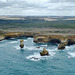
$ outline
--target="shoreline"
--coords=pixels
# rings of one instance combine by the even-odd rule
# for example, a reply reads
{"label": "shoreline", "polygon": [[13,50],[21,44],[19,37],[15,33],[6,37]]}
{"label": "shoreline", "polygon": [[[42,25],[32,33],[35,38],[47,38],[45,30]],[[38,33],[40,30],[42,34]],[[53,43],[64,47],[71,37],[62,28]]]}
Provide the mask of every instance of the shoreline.
{"label": "shoreline", "polygon": [[[67,30],[67,33],[64,29],[63,31],[59,29],[50,29],[52,30],[48,29],[43,30],[45,29],[37,29],[35,32],[35,29],[30,29],[32,30],[27,29],[29,30],[25,30],[19,29],[21,30],[17,29],[15,30],[3,30],[3,32],[6,32],[2,35],[0,35],[0,41],[7,39],[14,38],[27,37],[33,37],[34,41],[33,39],[33,42],[38,43],[50,43],[48,42],[54,43],[58,43],[59,44],[58,49],[63,49],[66,47],[64,46],[71,45],[75,44],[75,34],[73,33],[71,32],[73,31],[68,32]],[[61,32],[63,33],[58,33]],[[55,32],[57,33],[54,33]]]}
{"label": "shoreline", "polygon": [[41,36],[39,35],[44,36],[61,36],[62,38],[66,37],[64,38],[69,37],[75,37],[75,32],[74,34],[75,30],[73,29],[62,29],[48,28],[41,28],[43,29],[39,28],[9,28],[11,29],[6,29],[2,30],[4,34],[1,34],[0,37],[0,41],[5,39],[8,38],[12,38],[23,37],[27,36],[25,37],[33,37],[37,35],[38,35]]}

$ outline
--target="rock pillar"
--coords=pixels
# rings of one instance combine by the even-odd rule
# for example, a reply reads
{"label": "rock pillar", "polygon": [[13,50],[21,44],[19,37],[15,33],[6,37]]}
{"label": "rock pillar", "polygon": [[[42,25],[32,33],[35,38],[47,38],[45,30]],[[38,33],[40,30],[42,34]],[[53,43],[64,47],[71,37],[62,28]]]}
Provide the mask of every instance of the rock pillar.
{"label": "rock pillar", "polygon": [[23,48],[24,46],[24,40],[22,40],[24,39],[20,40],[20,48]]}

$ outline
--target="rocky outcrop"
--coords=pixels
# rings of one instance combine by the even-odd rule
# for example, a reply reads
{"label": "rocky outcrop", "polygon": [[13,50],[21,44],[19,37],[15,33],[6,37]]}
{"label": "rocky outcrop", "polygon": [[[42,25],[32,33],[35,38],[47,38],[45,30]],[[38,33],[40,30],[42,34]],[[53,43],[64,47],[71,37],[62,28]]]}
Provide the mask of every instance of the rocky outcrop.
{"label": "rocky outcrop", "polygon": [[49,55],[49,53],[44,47],[42,52],[40,52],[41,57],[42,56]]}
{"label": "rocky outcrop", "polygon": [[49,39],[48,36],[43,35],[45,36],[40,35],[40,36],[35,35],[34,38],[34,42],[37,43],[48,43]]}
{"label": "rocky outcrop", "polygon": [[65,45],[66,47],[68,42],[66,41],[68,40],[61,40],[61,43],[59,43],[58,49],[61,50],[65,49]]}
{"label": "rocky outcrop", "polygon": [[38,35],[34,36],[34,42],[37,43],[59,43],[58,49],[65,49],[66,44],[67,45],[71,45],[75,44],[75,36],[68,36],[64,37],[66,36],[54,35]]}
{"label": "rocky outcrop", "polygon": [[12,38],[25,37],[32,37],[37,34],[39,33],[29,32],[12,32],[10,33],[6,33],[5,35],[6,39],[8,38]]}
{"label": "rocky outcrop", "polygon": [[26,37],[34,37],[32,36],[36,35],[40,33],[32,32],[6,32],[2,35],[0,35],[0,41],[6,39],[13,38]]}
{"label": "rocky outcrop", "polygon": [[58,47],[58,49],[62,49],[61,50],[65,49],[65,46],[68,45],[64,43],[60,43]]}
{"label": "rocky outcrop", "polygon": [[35,36],[34,37],[34,42],[37,43],[49,43],[47,42],[56,43],[61,43],[61,39],[62,40],[66,39],[62,36],[56,35],[37,35]]}
{"label": "rocky outcrop", "polygon": [[[39,33],[33,32],[10,32],[8,33],[4,33],[4,34],[0,36],[0,41],[6,39],[13,38],[26,37],[33,37],[34,38],[34,42],[37,43],[59,43],[58,49],[64,49],[66,45],[71,45],[75,44],[75,36],[71,35],[70,36],[56,35],[43,35]],[[65,43],[66,43],[66,44],[65,45]]]}
{"label": "rocky outcrop", "polygon": [[67,42],[68,42],[67,45],[71,45],[75,44],[75,39],[68,39]]}
{"label": "rocky outcrop", "polygon": [[24,40],[20,40],[20,48],[23,48],[24,46]]}
{"label": "rocky outcrop", "polygon": [[0,36],[0,41],[4,40],[5,38],[5,36],[1,35]]}

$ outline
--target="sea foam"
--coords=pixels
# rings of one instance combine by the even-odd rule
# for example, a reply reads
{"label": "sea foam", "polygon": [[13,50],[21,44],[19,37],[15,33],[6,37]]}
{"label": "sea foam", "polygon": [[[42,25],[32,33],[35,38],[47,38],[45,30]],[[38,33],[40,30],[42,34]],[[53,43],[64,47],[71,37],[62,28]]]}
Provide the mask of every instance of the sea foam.
{"label": "sea foam", "polygon": [[19,42],[17,41],[13,41],[11,42],[9,43],[11,44]]}
{"label": "sea foam", "polygon": [[75,55],[75,52],[68,52],[69,56],[67,57],[69,58],[73,57],[74,59]]}
{"label": "sea foam", "polygon": [[47,56],[41,56],[40,53],[35,53],[32,55],[27,56],[26,58],[30,60],[35,61],[47,59],[50,57],[52,57],[57,53],[51,52],[48,53],[51,55]]}

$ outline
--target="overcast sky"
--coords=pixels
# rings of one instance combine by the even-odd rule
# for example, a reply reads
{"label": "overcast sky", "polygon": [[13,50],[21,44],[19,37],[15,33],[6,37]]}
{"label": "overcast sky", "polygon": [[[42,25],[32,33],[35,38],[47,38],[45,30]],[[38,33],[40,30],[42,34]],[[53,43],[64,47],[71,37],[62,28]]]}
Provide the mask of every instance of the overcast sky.
{"label": "overcast sky", "polygon": [[0,0],[0,15],[18,15],[33,16],[75,16],[75,0]]}

